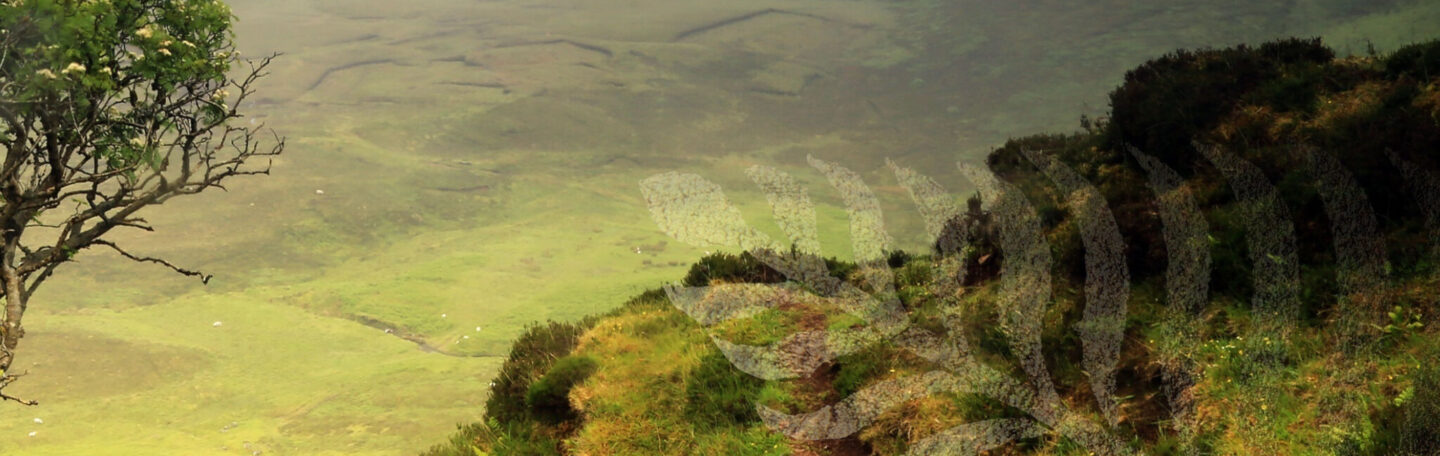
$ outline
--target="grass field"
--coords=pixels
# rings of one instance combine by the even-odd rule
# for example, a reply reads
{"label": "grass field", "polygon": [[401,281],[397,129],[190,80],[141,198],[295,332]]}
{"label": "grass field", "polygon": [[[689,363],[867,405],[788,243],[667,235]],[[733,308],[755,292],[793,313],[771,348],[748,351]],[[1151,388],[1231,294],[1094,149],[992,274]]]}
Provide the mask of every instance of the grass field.
{"label": "grass field", "polygon": [[6,391],[42,402],[37,408],[10,407],[0,425],[0,447],[9,454],[413,454],[482,415],[487,386],[512,340],[530,321],[575,318],[611,308],[643,289],[678,279],[705,248],[678,244],[656,229],[636,184],[651,173],[696,172],[721,185],[754,223],[773,232],[763,198],[744,177],[745,167],[761,163],[790,171],[814,192],[829,254],[848,256],[845,215],[820,175],[804,166],[807,154],[851,165],[881,194],[890,230],[905,249],[923,248],[920,222],[883,166],[887,156],[964,191],[952,162],[973,159],[1007,137],[1076,126],[1078,112],[1104,112],[1102,93],[1118,84],[1125,69],[1174,47],[1229,44],[1291,34],[1323,34],[1360,51],[1367,36],[1382,50],[1436,35],[1440,6],[1408,1],[1358,7],[1320,0],[1289,9],[1256,5],[1223,11],[1181,2],[1101,2],[1077,8],[1046,1],[1022,10],[986,1],[684,1],[236,0],[240,42],[249,56],[283,52],[248,112],[290,140],[271,177],[237,181],[230,191],[177,200],[149,215],[160,232],[119,237],[132,249],[217,275],[208,287],[101,252],[84,252],[34,298],[17,364],[31,373]]}

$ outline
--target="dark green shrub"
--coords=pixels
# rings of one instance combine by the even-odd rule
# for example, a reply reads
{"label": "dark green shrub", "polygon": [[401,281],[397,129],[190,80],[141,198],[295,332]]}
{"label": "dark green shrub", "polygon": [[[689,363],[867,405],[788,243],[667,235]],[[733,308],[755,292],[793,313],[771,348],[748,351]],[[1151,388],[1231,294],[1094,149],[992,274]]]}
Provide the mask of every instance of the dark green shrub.
{"label": "dark green shrub", "polygon": [[633,313],[637,311],[656,311],[669,309],[671,305],[665,292],[663,289],[656,288],[644,291],[639,295],[632,298],[620,307],[606,314],[608,316],[614,316],[626,313]]}
{"label": "dark green shrub", "polygon": [[899,268],[907,264],[912,259],[912,255],[902,250],[895,250],[887,253],[887,265],[891,268]]}
{"label": "dark green shrub", "polygon": [[[750,252],[743,252],[739,255],[717,252],[705,256],[692,266],[681,283],[688,287],[697,287],[708,286],[713,281],[732,283],[781,283],[787,279],[784,275],[767,265]],[[831,276],[845,281],[857,269],[857,265],[834,258],[823,258]],[[806,255],[797,251],[793,248],[787,255]],[[903,252],[897,252],[908,259],[909,255]]]}
{"label": "dark green shrub", "polygon": [[834,258],[825,258],[824,261],[830,275],[841,280],[848,280],[849,276],[858,269],[858,265],[850,262],[841,261]]}
{"label": "dark green shrub", "polygon": [[[1270,98],[1304,106],[1313,96],[1306,84],[1316,81],[1317,77],[1305,76],[1309,68],[1331,62],[1335,54],[1317,39],[1300,39],[1292,38],[1263,44],[1257,48],[1243,45],[1220,50],[1178,51],[1148,62],[1126,74],[1124,84],[1111,93],[1111,121],[1106,132],[1111,150],[1122,150],[1125,145],[1133,145],[1151,154],[1169,158],[1186,166],[1191,160],[1190,143],[1199,134],[1212,128],[1238,105],[1250,98],[1246,95],[1265,85]],[[1287,74],[1296,74],[1290,82],[1273,82],[1285,78]]]}
{"label": "dark green shrub", "polygon": [[1322,64],[1331,62],[1335,57],[1334,51],[1325,46],[1319,38],[1303,38],[1291,37],[1267,42],[1260,45],[1257,51],[1260,56],[1273,62],[1284,65],[1309,63]]}
{"label": "dark green shrub", "polygon": [[1433,77],[1440,76],[1440,39],[1427,42],[1414,44],[1400,48],[1385,59],[1385,68],[1387,76],[1394,78],[1405,76],[1420,80],[1428,80]]}
{"label": "dark green shrub", "polygon": [[579,337],[589,325],[585,324],[551,322],[531,326],[513,343],[509,357],[502,366],[491,388],[491,394],[486,404],[487,416],[502,423],[517,422],[527,418],[526,396],[533,382],[550,369],[557,359],[570,353],[578,343]]}
{"label": "dark green shrub", "polygon": [[1291,71],[1281,77],[1269,81],[1260,85],[1255,91],[1249,101],[1255,104],[1270,106],[1281,112],[1296,111],[1313,111],[1319,92],[1319,85],[1324,75],[1319,66],[1310,66]]}
{"label": "dark green shrub", "polygon": [[966,253],[965,248],[969,248],[967,256],[962,259],[966,269],[964,285],[980,283],[998,275],[999,269],[1003,254],[999,245],[999,228],[992,214],[982,208],[981,196],[977,193],[968,198],[966,212],[947,221],[933,247],[936,257],[943,257]]}
{"label": "dark green shrub", "polygon": [[684,413],[688,422],[716,426],[724,426],[751,423],[760,420],[756,408],[756,401],[764,381],[736,369],[722,353],[712,349],[689,374],[686,383]]}
{"label": "dark green shrub", "polygon": [[713,281],[719,281],[733,283],[779,283],[785,280],[783,275],[766,265],[748,251],[737,255],[721,252],[716,252],[702,258],[690,268],[686,276],[682,281],[685,286],[692,287],[708,286]]}
{"label": "dark green shrub", "polygon": [[903,307],[907,310],[913,310],[917,307],[923,305],[923,301],[933,296],[935,289],[933,282],[935,272],[928,261],[913,261],[894,271],[894,281],[898,296]]}
{"label": "dark green shrub", "polygon": [[530,385],[525,396],[525,402],[531,413],[538,420],[549,423],[556,423],[574,420],[578,416],[569,402],[568,394],[575,385],[583,381],[598,369],[598,363],[592,358],[583,356],[567,356],[556,361],[545,375]]}
{"label": "dark green shrub", "polygon": [[956,255],[976,240],[971,238],[972,225],[977,218],[988,215],[982,210],[980,197],[978,191],[967,200],[967,213],[947,220],[939,235],[932,245],[932,253],[937,257],[944,257]]}
{"label": "dark green shrub", "polygon": [[933,272],[929,261],[913,261],[898,268],[894,272],[894,278],[896,287],[900,289],[908,287],[920,287],[929,285],[933,278]]}

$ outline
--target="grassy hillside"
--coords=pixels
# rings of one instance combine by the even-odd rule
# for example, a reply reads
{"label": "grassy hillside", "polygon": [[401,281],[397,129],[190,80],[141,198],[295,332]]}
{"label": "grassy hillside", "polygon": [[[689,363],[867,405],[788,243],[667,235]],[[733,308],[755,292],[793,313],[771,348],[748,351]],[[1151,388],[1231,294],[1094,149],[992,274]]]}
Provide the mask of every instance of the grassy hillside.
{"label": "grassy hillside", "polygon": [[[1174,52],[1135,68],[1110,96],[1110,115],[1085,121],[1083,132],[1013,139],[987,156],[988,168],[1022,191],[1034,209],[1053,261],[1053,290],[1040,322],[1044,362],[1064,405],[1079,416],[1103,424],[1075,325],[1086,318],[1087,253],[1076,205],[1023,152],[1041,150],[1098,187],[1122,234],[1130,285],[1116,376],[1116,422],[1100,427],[1127,448],[1152,454],[1436,454],[1440,440],[1440,370],[1431,361],[1440,355],[1440,237],[1424,196],[1406,185],[1396,164],[1404,160],[1435,175],[1440,160],[1440,41],[1409,46],[1387,55],[1339,58],[1316,40],[1282,40],[1249,47]],[[801,330],[844,330],[866,326],[863,319],[801,300],[706,328],[670,304],[664,292],[653,289],[609,313],[572,323],[532,326],[514,346],[491,390],[486,421],[469,425],[426,455],[521,454],[905,454],[918,442],[958,425],[996,418],[1025,418],[1028,413],[991,396],[942,392],[900,402],[845,439],[811,442],[781,435],[763,424],[755,403],[789,414],[813,411],[868,388],[925,374],[937,366],[896,343],[882,342],[834,359],[798,379],[766,382],[738,371],[710,339],[762,346]],[[891,253],[886,263],[910,327],[961,333],[982,364],[1019,379],[1025,375],[1007,338],[1001,268],[1006,257],[993,213],[977,204],[947,226],[968,233],[971,247],[958,250],[941,243],[921,254]],[[1157,158],[1183,175],[1205,222],[1204,249],[1211,259],[1205,302],[1188,313],[1171,306],[1166,290],[1168,251],[1156,198],[1130,145]],[[1255,165],[1293,222],[1296,250],[1287,258],[1257,258],[1244,194],[1191,141],[1219,147]],[[1364,192],[1374,214],[1379,259],[1368,272],[1344,253],[1347,222],[1325,208],[1332,188],[1323,188],[1299,144],[1332,154]],[[747,253],[709,255],[691,267],[686,286],[782,282],[785,277]],[[1277,320],[1257,307],[1268,285],[1254,280],[1274,269],[1294,271],[1294,316]],[[1043,431],[998,447],[998,454],[1087,454],[1085,446],[1063,433]],[[957,263],[967,272],[958,293],[941,295],[936,270]],[[874,292],[851,264],[830,260],[829,273]],[[1374,280],[1358,286],[1361,271]]]}
{"label": "grassy hillside", "polygon": [[[30,373],[8,391],[42,402],[0,421],[0,452],[30,455],[131,454],[245,455],[389,454],[420,452],[464,423],[482,419],[489,388],[512,343],[535,320],[573,321],[614,308],[644,290],[681,276],[708,248],[677,243],[656,228],[634,183],[656,172],[699,172],[720,183],[758,229],[777,234],[764,199],[741,171],[758,162],[786,169],[810,189],[826,184],[803,163],[809,154],[854,165],[876,188],[897,246],[920,253],[928,240],[903,188],[887,184],[884,157],[930,173],[943,182],[960,182],[952,161],[978,162],[1005,137],[1071,128],[1078,113],[1101,113],[1106,93],[1126,70],[1169,49],[1320,35],[1342,52],[1365,53],[1367,41],[1384,51],[1436,35],[1440,3],[1423,0],[1303,0],[1215,6],[1198,0],[997,3],[991,0],[413,0],[232,0],[241,50],[250,57],[282,52],[245,114],[289,139],[270,177],[240,181],[228,191],[172,201],[145,216],[158,230],[116,237],[134,253],[157,256],[216,275],[208,285],[102,251],[83,251],[34,297],[18,367]],[[847,215],[834,192],[815,192],[821,240],[830,255],[849,259]],[[785,334],[775,317],[755,341]]]}

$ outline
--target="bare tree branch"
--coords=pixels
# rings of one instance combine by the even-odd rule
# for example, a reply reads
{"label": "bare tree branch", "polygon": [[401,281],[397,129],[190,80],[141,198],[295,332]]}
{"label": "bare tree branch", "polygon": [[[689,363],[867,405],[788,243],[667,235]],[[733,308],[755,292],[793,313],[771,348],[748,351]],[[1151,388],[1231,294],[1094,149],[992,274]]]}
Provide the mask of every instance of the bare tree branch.
{"label": "bare tree branch", "polygon": [[39,404],[38,401],[19,398],[3,392],[5,388],[17,379],[25,374],[10,375],[6,374],[0,374],[0,402],[7,401],[13,401],[28,406],[35,406]]}
{"label": "bare tree branch", "polygon": [[160,264],[182,275],[194,277],[200,277],[201,282],[207,284],[213,275],[207,274],[197,271],[182,268],[162,259],[151,257],[142,257],[131,254],[112,242],[104,240],[95,240],[92,245],[99,245],[109,247],[128,259],[136,262]]}

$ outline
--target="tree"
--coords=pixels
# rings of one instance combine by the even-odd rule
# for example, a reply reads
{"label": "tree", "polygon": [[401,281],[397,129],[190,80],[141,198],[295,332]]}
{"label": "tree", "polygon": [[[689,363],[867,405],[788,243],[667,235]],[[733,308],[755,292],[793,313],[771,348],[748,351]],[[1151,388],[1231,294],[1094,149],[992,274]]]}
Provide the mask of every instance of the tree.
{"label": "tree", "polygon": [[154,263],[207,282],[210,276],[159,259],[132,254],[105,236],[117,228],[152,230],[139,211],[178,196],[219,188],[232,176],[269,174],[270,160],[284,149],[283,137],[259,138],[262,126],[251,127],[232,121],[243,116],[237,111],[273,57],[244,61],[234,47],[230,8],[216,0],[0,0],[0,145],[5,155],[0,168],[0,293],[4,298],[4,317],[0,324],[0,399],[35,404],[3,393],[18,376],[11,371],[16,349],[25,332],[22,321],[30,297],[43,282],[79,251],[95,245],[114,250],[132,261]]}

